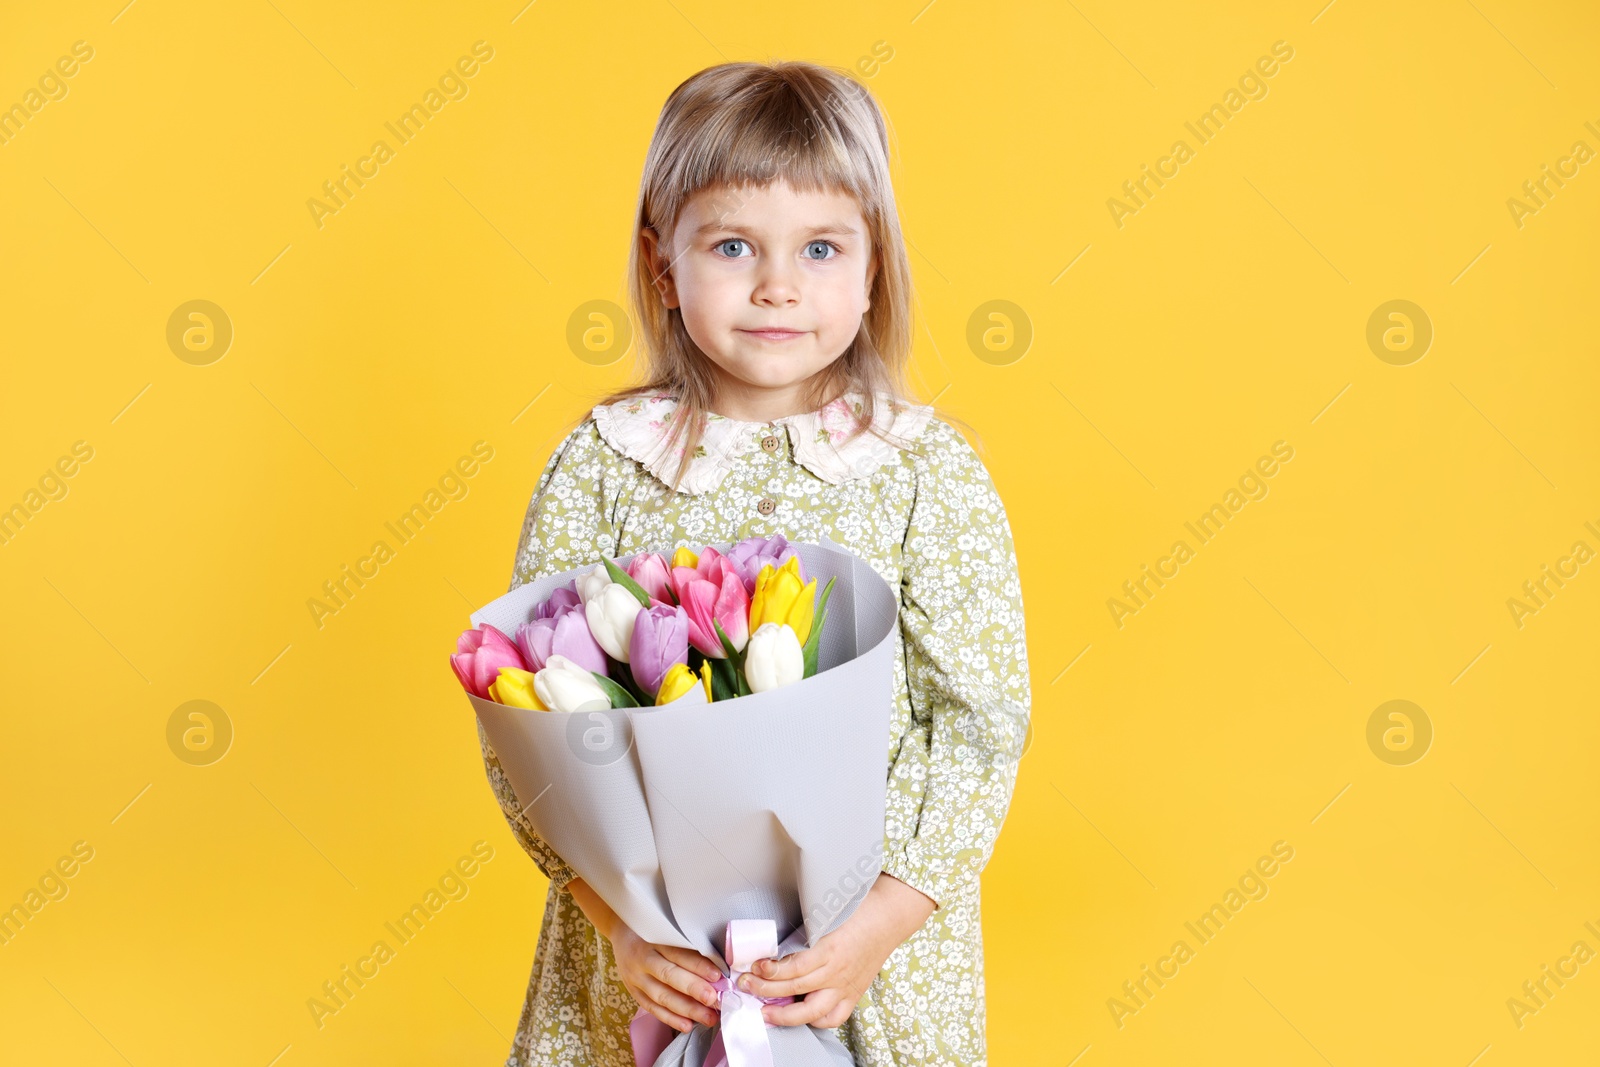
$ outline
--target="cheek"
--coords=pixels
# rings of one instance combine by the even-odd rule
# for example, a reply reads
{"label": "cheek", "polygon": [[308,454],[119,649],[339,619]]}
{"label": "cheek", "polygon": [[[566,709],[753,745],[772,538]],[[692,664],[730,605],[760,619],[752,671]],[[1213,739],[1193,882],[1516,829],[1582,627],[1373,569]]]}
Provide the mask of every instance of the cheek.
{"label": "cheek", "polygon": [[685,280],[689,283],[678,286],[679,310],[686,328],[697,341],[725,326],[728,318],[725,289],[721,286],[704,284],[705,279]]}
{"label": "cheek", "polygon": [[[686,321],[691,317],[702,323],[712,324],[729,316],[739,297],[741,282],[729,271],[713,269],[704,264],[684,265],[676,274],[678,296]],[[743,291],[748,292],[747,285]]]}
{"label": "cheek", "polygon": [[827,320],[836,335],[841,334],[848,338],[853,337],[859,328],[862,317],[868,309],[868,297],[865,275],[862,271],[850,272],[841,272],[838,277],[829,279],[825,285],[818,290],[818,296],[825,302]]}
{"label": "cheek", "polygon": [[737,308],[732,304],[734,289],[728,278],[719,278],[708,272],[684,271],[677,278],[678,310],[689,338],[707,355],[717,359],[730,343],[729,331],[736,320]]}

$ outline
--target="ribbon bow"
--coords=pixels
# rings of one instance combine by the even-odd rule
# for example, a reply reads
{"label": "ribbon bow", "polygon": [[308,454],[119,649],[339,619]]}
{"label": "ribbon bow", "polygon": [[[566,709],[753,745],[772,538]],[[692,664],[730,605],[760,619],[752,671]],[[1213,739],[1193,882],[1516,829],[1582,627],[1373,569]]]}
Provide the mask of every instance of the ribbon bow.
{"label": "ribbon bow", "polygon": [[[768,1026],[762,1013],[762,1005],[792,1003],[794,996],[767,998],[738,989],[738,980],[760,959],[776,957],[778,945],[775,920],[767,919],[730,921],[725,929],[724,954],[730,973],[718,979],[713,986],[720,994],[721,1021],[702,1067],[773,1067],[772,1051],[766,1032]],[[641,1008],[630,1024],[630,1035],[635,1054],[636,1067],[650,1067],[678,1034],[664,1023]]]}
{"label": "ribbon bow", "polygon": [[771,958],[777,954],[776,924],[772,919],[730,920],[725,931],[724,954],[731,972],[717,981],[714,986],[721,994],[721,1022],[719,1035],[708,1053],[704,1067],[773,1067],[772,1053],[766,1033],[767,1025],[761,1010],[765,1003],[791,1003],[793,996],[767,998],[738,989],[739,976],[749,972],[757,960]]}

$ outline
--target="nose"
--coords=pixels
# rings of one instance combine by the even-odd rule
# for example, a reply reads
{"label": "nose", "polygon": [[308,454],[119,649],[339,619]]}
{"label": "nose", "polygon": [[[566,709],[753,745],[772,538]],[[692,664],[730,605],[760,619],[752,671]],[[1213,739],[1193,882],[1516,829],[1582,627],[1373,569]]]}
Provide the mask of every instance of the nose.
{"label": "nose", "polygon": [[762,307],[791,307],[799,303],[800,295],[795,264],[769,257],[759,266],[751,301]]}

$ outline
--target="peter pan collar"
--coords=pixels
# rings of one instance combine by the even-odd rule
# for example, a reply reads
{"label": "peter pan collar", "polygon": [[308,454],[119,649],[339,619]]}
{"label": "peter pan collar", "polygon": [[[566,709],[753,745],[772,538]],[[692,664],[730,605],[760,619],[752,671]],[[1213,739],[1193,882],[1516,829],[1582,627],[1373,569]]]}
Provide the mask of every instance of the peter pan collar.
{"label": "peter pan collar", "polygon": [[[770,426],[785,427],[795,461],[831,485],[870,475],[900,450],[867,431],[847,441],[855,416],[862,410],[864,395],[850,390],[819,410],[781,417],[769,423],[737,420],[710,412],[697,452],[679,486],[679,491],[695,495],[716,489],[741,456],[760,449],[760,439]],[[676,398],[668,394],[654,394],[594,406],[592,410],[600,436],[617,451],[640,463],[668,487],[682,455],[682,440],[669,450],[665,439]],[[873,426],[905,441],[913,441],[923,432],[934,412],[930,405],[908,405],[880,393],[875,402]]]}

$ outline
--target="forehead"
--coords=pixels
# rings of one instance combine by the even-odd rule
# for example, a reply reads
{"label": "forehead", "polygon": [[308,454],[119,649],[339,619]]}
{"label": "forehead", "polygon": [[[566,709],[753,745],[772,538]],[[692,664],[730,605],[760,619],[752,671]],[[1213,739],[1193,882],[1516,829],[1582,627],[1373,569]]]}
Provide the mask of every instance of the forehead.
{"label": "forehead", "polygon": [[691,233],[727,226],[735,227],[754,233],[780,233],[793,230],[833,227],[842,230],[862,230],[863,218],[859,204],[852,194],[844,190],[798,190],[781,178],[765,186],[717,186],[699,190],[686,202],[679,223]]}

